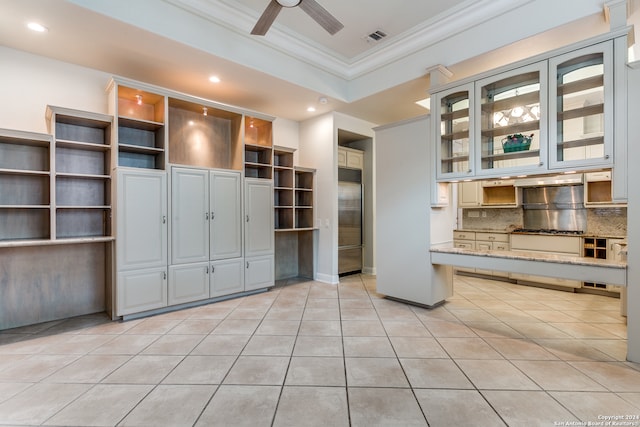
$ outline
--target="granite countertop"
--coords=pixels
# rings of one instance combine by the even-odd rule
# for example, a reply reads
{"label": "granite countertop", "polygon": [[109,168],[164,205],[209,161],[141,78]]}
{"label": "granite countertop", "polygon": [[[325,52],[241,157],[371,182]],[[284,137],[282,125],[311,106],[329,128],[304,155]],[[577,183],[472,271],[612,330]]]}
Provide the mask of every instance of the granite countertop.
{"label": "granite countertop", "polygon": [[602,267],[622,269],[626,269],[627,263],[623,261],[617,261],[566,255],[551,254],[532,251],[511,251],[489,250],[477,250],[458,248],[453,247],[451,243],[445,243],[430,246],[430,252],[434,252],[452,254],[469,255],[518,260],[535,261],[541,261],[555,263],[577,265]]}
{"label": "granite countertop", "polygon": [[512,234],[524,234],[545,235],[575,236],[579,237],[596,238],[626,239],[628,236],[616,235],[606,235],[589,233],[577,234],[546,233],[524,232],[515,232],[511,230],[481,229],[466,228],[468,229],[454,229],[454,231],[461,232],[472,232],[489,233]]}

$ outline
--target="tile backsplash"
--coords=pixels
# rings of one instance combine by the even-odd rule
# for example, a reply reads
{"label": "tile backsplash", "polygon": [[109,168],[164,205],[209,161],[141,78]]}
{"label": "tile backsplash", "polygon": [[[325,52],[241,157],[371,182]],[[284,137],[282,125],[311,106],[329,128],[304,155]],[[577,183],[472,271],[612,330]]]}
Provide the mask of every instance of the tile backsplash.
{"label": "tile backsplash", "polygon": [[[523,212],[522,208],[482,208],[478,209],[459,209],[458,229],[478,230],[509,231],[515,228],[519,228],[523,226]],[[587,228],[586,233],[591,235],[608,236],[616,236],[625,237],[627,234],[627,211],[626,207],[587,208]]]}

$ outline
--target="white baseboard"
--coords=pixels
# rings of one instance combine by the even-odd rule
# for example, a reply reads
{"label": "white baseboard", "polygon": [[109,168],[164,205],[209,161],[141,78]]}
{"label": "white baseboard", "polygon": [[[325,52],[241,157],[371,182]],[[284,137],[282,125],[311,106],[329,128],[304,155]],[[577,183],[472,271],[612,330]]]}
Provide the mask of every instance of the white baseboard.
{"label": "white baseboard", "polygon": [[362,269],[362,273],[366,275],[371,275],[375,276],[376,274],[376,268],[374,267],[365,267]]}
{"label": "white baseboard", "polygon": [[332,275],[320,273],[316,273],[315,280],[321,282],[331,284],[338,284],[339,282],[339,276],[337,275]]}

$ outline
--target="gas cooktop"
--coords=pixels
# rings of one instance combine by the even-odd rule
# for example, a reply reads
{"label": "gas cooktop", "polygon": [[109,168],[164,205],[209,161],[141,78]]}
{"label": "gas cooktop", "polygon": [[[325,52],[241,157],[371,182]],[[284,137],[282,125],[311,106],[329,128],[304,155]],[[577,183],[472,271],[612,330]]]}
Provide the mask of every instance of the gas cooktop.
{"label": "gas cooktop", "polygon": [[584,234],[584,231],[578,230],[569,230],[547,229],[537,229],[517,228],[512,231],[512,233],[533,234],[542,234],[565,235],[580,235]]}

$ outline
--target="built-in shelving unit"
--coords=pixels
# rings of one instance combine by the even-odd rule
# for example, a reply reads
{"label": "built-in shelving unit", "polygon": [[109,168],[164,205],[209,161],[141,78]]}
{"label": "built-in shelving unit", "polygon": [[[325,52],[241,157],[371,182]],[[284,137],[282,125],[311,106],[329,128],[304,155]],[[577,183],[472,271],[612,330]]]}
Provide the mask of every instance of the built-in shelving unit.
{"label": "built-in shelving unit", "polygon": [[246,177],[268,179],[272,179],[272,174],[273,170],[272,165],[273,152],[272,133],[272,122],[258,118],[249,116],[244,116],[244,139],[245,155],[244,164]]}
{"label": "built-in shelving unit", "polygon": [[298,167],[295,170],[295,229],[312,229],[314,216],[313,211],[313,201],[314,197],[313,192],[314,170]]}
{"label": "built-in shelving unit", "polygon": [[165,112],[166,96],[121,85],[114,84],[111,90],[116,92],[115,96],[117,104],[117,130],[118,151],[117,162],[118,166],[123,166],[152,169],[165,169]]}
{"label": "built-in shelving unit", "polygon": [[170,97],[168,101],[168,137],[169,163],[202,167],[232,170],[242,170],[242,145],[241,132],[242,114],[220,109],[209,103],[191,101]]}
{"label": "built-in shelving unit", "polygon": [[293,150],[289,149],[274,147],[273,166],[274,193],[275,225],[275,230],[290,229],[294,229],[294,181]]}
{"label": "built-in shelving unit", "polygon": [[16,240],[42,240],[51,238],[50,222],[51,192],[52,136],[43,134],[0,129],[0,242]]}
{"label": "built-in shelving unit", "polygon": [[48,124],[54,136],[55,152],[55,228],[55,239],[111,236],[111,139],[112,120],[110,116],[50,106],[47,109]]}

